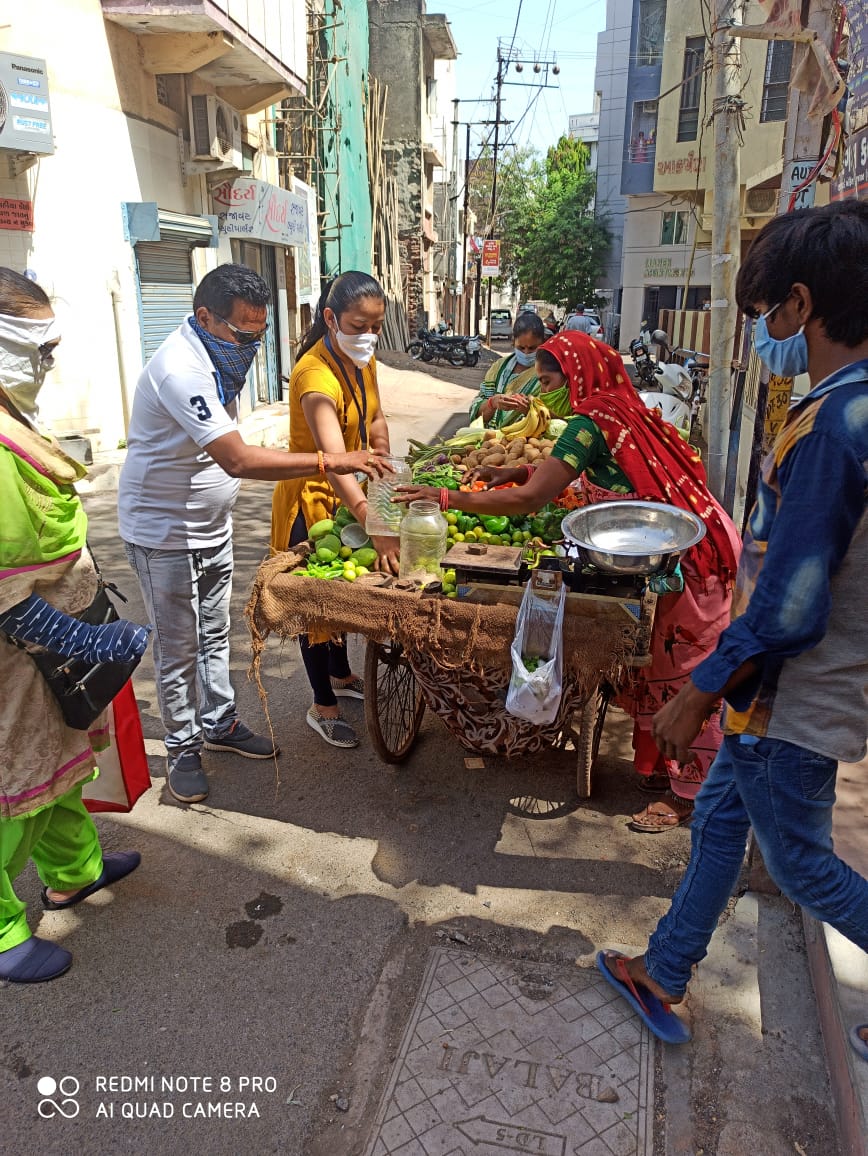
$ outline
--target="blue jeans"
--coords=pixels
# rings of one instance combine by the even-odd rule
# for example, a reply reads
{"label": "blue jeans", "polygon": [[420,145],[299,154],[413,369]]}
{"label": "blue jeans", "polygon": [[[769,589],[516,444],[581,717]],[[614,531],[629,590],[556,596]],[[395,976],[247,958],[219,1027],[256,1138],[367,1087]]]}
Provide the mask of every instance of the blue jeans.
{"label": "blue jeans", "polygon": [[769,872],[781,891],[819,920],[826,922],[868,952],[868,882],[835,855],[832,842],[832,810],[835,798],[836,761],[781,740],[727,735],[696,800],[690,861],[670,907],[652,935],[645,956],[646,972],[672,996],[684,994],[693,966],[704,958],[719,918],[734,890],[744,857],[746,839],[751,825]]}
{"label": "blue jeans", "polygon": [[154,626],[152,638],[159,709],[166,732],[165,743],[170,759],[188,751],[200,751],[204,737],[211,739],[224,737],[238,717],[229,672],[229,609],[233,568],[232,542],[230,538],[220,546],[196,551],[154,549],[124,543],[128,560],[138,579],[149,620]]}

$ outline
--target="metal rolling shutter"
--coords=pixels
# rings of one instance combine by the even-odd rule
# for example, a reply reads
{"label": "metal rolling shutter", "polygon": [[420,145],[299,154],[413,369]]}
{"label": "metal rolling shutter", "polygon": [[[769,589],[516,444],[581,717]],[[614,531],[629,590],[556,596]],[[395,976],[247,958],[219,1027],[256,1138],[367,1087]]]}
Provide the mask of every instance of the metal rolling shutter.
{"label": "metal rolling shutter", "polygon": [[149,360],[165,339],[192,311],[194,293],[191,260],[191,243],[184,241],[162,241],[158,242],[139,242],[135,247],[140,283],[142,340],[144,360]]}

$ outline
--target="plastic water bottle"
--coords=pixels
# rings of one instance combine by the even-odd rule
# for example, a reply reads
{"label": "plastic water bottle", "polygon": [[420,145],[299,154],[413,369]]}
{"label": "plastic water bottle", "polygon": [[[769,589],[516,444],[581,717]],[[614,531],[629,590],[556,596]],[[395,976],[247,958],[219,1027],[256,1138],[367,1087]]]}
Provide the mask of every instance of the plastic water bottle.
{"label": "plastic water bottle", "polygon": [[393,467],[394,472],[375,477],[368,482],[367,497],[368,501],[365,528],[369,536],[398,536],[404,511],[403,506],[392,503],[391,499],[398,486],[411,483],[412,475],[409,467],[403,459],[389,457],[384,460]]}

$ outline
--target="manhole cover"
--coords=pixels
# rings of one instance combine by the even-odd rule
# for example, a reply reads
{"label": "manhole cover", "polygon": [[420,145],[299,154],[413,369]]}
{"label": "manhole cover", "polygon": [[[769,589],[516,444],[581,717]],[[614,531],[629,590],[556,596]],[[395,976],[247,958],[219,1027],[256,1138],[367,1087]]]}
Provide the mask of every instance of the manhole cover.
{"label": "manhole cover", "polygon": [[496,960],[471,952],[437,948],[433,951],[364,1156],[507,1156],[508,1152],[553,1156],[650,1156],[652,1149],[653,1068],[648,1032],[596,971]]}

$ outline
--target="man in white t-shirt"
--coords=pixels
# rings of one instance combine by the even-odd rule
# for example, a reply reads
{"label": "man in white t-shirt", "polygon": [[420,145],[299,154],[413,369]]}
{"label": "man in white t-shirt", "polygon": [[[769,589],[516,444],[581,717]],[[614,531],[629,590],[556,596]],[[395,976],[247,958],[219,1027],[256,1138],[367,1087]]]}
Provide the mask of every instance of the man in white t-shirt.
{"label": "man in white t-shirt", "polygon": [[576,309],[569,317],[565,323],[564,330],[573,330],[585,333],[591,335],[595,335],[599,329],[599,325],[590,318],[584,315],[584,306],[580,305]]}
{"label": "man in white t-shirt", "polygon": [[202,768],[200,749],[232,752],[253,759],[271,758],[279,752],[270,738],[254,734],[238,717],[229,672],[229,607],[233,567],[231,514],[242,477],[274,481],[326,473],[383,473],[383,467],[372,453],[298,454],[247,445],[238,431],[236,402],[267,326],[268,285],[246,266],[227,264],[207,273],[195,292],[193,314],[164,342],[143,369],[136,388],[118,497],[119,527],[129,561],[138,578],[149,617],[152,622],[157,691],[168,757],[167,780],[170,793],[181,802],[199,802],[208,795],[208,782]]}

